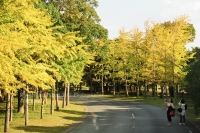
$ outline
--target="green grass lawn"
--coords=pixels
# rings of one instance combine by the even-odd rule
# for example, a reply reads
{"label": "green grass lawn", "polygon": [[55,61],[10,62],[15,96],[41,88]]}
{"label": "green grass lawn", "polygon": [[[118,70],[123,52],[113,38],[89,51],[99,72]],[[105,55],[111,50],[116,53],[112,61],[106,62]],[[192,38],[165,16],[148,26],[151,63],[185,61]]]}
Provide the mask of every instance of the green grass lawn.
{"label": "green grass lawn", "polygon": [[[31,110],[31,101],[30,99],[29,108],[29,122],[28,126],[25,126],[25,119],[23,114],[19,113],[16,112],[16,101],[14,102],[15,104],[15,108],[13,116],[13,121],[10,122],[10,128],[9,132],[12,133],[58,133],[66,129],[71,125],[80,119],[84,112],[84,108],[83,106],[72,103],[64,108],[61,108],[62,102],[63,101],[59,101],[59,105],[60,109],[59,111],[54,111],[53,115],[50,114],[50,100],[44,105],[45,111],[44,116],[43,114],[43,119],[40,119],[40,110],[41,102],[38,98],[36,101],[36,110],[34,111]],[[0,132],[4,132],[4,118],[5,113],[3,113],[5,108],[5,103],[0,103],[0,111],[1,109],[0,116]]]}

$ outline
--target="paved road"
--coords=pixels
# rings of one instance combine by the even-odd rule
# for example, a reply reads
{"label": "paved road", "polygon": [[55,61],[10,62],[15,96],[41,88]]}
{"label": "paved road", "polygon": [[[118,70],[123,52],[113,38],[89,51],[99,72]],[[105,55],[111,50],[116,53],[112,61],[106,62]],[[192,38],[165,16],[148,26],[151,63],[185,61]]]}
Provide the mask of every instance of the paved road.
{"label": "paved road", "polygon": [[76,125],[76,126],[65,132],[66,133],[200,133],[200,132],[193,124],[186,120],[186,125],[179,125],[178,116],[173,117],[173,121],[171,126],[167,126],[166,110],[163,108],[143,103],[137,102],[118,100],[98,98],[87,98],[82,97],[78,98],[72,98],[72,101],[74,101],[85,105],[87,110],[86,111],[87,115],[83,118],[81,123]]}

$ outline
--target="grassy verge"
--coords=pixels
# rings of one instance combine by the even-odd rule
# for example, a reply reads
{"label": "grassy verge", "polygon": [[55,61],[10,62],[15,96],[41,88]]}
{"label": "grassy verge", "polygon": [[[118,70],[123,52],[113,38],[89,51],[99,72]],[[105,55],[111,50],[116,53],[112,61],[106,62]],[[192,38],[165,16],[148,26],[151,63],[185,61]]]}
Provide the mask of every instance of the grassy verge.
{"label": "grassy verge", "polygon": [[[129,97],[121,95],[114,96],[110,95],[106,95],[103,97],[110,98],[115,98],[123,100],[132,100],[138,102],[143,102],[151,104],[165,108],[164,101],[165,98],[156,97],[154,100],[154,97],[146,97],[148,98],[140,97],[139,98],[133,97]],[[188,106],[187,110],[186,111],[186,119],[190,120],[193,123],[199,127],[200,127],[200,116],[197,116],[195,115],[194,106],[193,102],[188,98],[184,98]],[[176,100],[174,104],[176,111],[178,107],[178,102],[182,99],[180,98]]]}
{"label": "grassy verge", "polygon": [[[14,103],[15,108],[13,116],[13,121],[10,122],[10,128],[9,132],[14,133],[58,133],[66,129],[71,125],[80,119],[84,112],[84,110],[83,106],[72,103],[64,108],[61,108],[62,101],[59,101],[59,105],[60,109],[59,111],[54,111],[53,115],[50,114],[50,99],[44,107],[45,112],[43,116],[43,119],[40,119],[40,110],[41,102],[38,98],[38,100],[36,100],[36,110],[34,111],[31,110],[31,103],[29,103],[30,108],[29,109],[29,124],[28,126],[24,126],[25,120],[24,115],[16,112],[16,100]],[[4,120],[5,110],[4,112],[5,107],[5,103],[0,103],[0,132],[3,132],[4,130]]]}

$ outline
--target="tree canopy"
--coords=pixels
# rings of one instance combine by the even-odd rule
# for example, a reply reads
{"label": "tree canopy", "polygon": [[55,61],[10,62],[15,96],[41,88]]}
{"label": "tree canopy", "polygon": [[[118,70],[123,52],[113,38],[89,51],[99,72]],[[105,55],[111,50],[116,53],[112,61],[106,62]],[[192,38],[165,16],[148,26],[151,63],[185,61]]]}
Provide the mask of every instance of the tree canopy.
{"label": "tree canopy", "polygon": [[192,58],[189,62],[189,66],[187,68],[187,72],[188,72],[186,76],[187,86],[186,85],[186,90],[189,94],[190,95],[192,100],[194,101],[195,109],[195,110],[198,115],[200,108],[200,90],[199,92],[200,88],[200,69],[199,71],[200,65],[200,48],[193,48],[190,54],[195,54],[193,60]]}
{"label": "tree canopy", "polygon": [[111,81],[116,80],[122,83],[125,82],[136,84],[140,81],[145,81],[149,84],[155,83],[176,84],[180,83],[184,78],[186,74],[183,70],[187,65],[188,60],[192,57],[185,48],[185,45],[193,41],[195,37],[195,30],[192,24],[189,23],[187,16],[179,16],[172,21],[168,21],[163,23],[150,22],[150,21],[145,22],[145,30],[144,32],[137,28],[131,30],[127,32],[123,29],[120,30],[120,36],[112,40],[107,40],[107,29],[100,25],[100,19],[95,10],[98,6],[98,1],[82,0],[75,1],[73,0],[45,2],[41,1],[21,1],[17,0],[14,2],[8,0],[1,2],[0,14],[2,19],[0,21],[1,53],[1,58],[2,62],[1,67],[1,85],[3,89],[24,86],[28,84],[38,87],[46,88],[54,86],[54,80],[62,80],[78,84],[81,81],[87,81],[100,83],[103,78],[107,84]]}

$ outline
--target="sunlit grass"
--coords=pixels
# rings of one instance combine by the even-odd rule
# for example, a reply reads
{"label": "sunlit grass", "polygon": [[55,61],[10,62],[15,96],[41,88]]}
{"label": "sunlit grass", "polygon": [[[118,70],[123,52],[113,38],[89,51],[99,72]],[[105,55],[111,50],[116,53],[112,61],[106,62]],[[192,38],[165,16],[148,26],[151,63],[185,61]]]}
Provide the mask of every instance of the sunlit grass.
{"label": "sunlit grass", "polygon": [[[12,133],[58,133],[66,129],[71,125],[80,119],[84,112],[84,110],[83,106],[72,103],[64,108],[61,108],[62,101],[59,101],[59,105],[60,109],[59,111],[54,111],[53,115],[50,114],[50,99],[47,104],[44,105],[45,111],[43,115],[43,119],[40,119],[40,110],[41,102],[38,98],[38,100],[36,100],[36,110],[34,111],[32,111],[31,102],[31,100],[29,104],[29,122],[28,126],[25,126],[25,119],[23,114],[19,113],[14,113],[13,116],[13,121],[10,122],[10,130],[8,130]],[[4,115],[6,114],[1,112],[0,117],[0,132],[3,132],[4,130]],[[5,103],[0,103],[0,110],[5,109]],[[16,112],[16,111],[17,110],[13,111]],[[16,108],[16,103],[15,106]]]}

